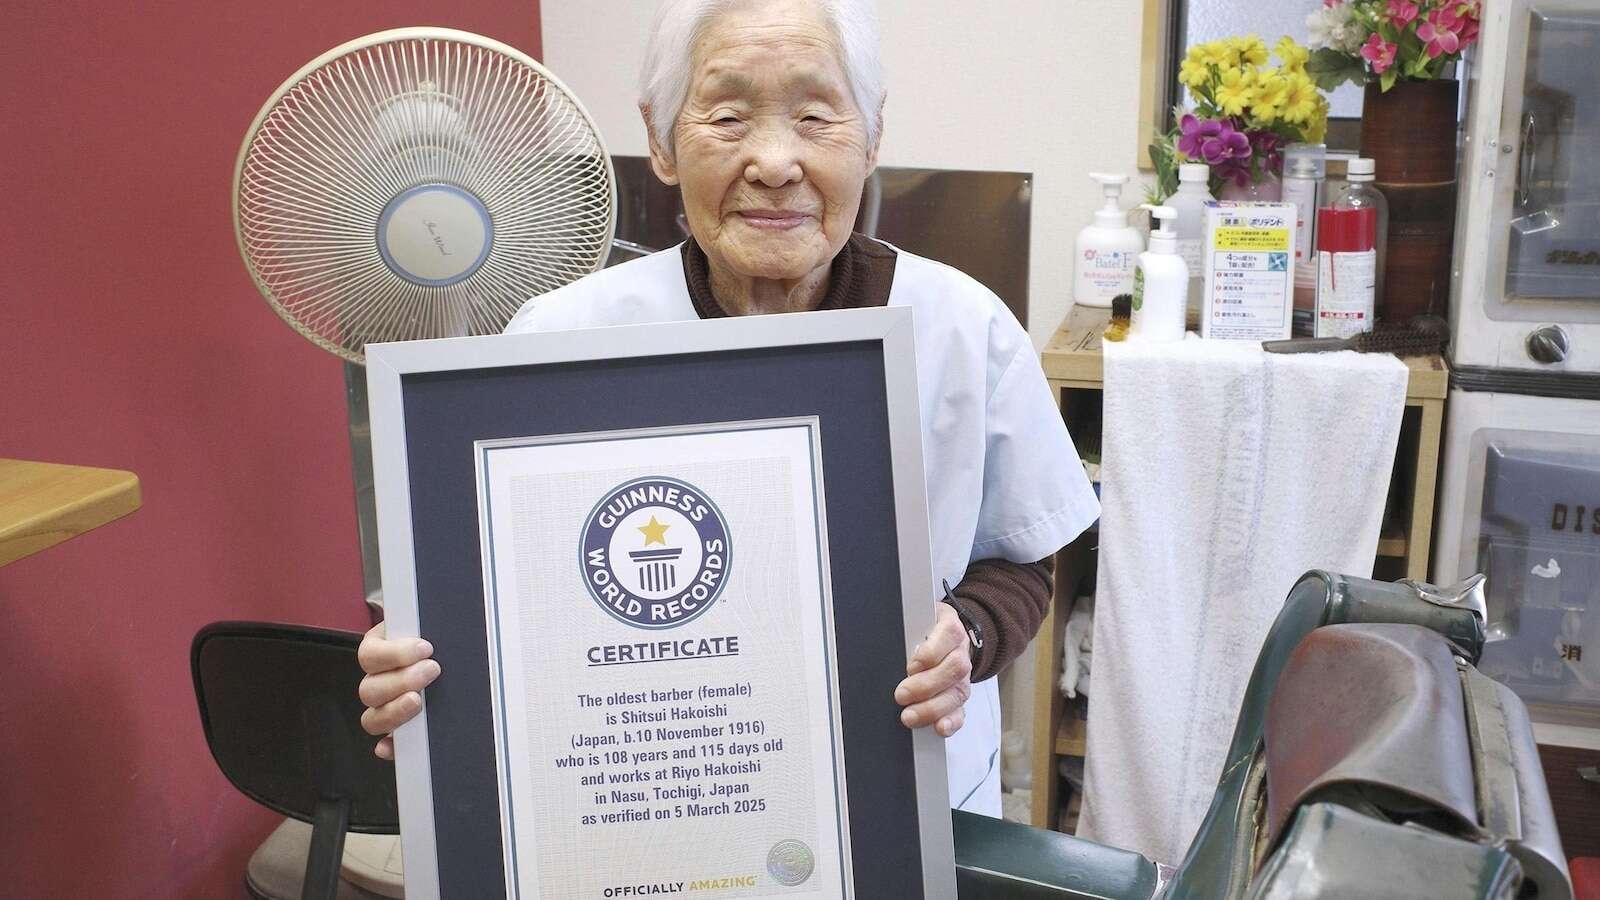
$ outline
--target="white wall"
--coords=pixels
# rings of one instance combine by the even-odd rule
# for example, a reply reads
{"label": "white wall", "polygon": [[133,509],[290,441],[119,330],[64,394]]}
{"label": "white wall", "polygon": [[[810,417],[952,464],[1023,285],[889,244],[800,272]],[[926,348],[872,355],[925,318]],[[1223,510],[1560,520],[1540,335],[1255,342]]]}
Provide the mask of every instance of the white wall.
{"label": "white wall", "polygon": [[[1087,176],[1088,171],[1136,172],[1142,3],[1138,0],[880,0],[888,91],[880,164],[892,166],[1031,172],[1034,177],[1029,279],[1031,338],[1041,348],[1070,311],[1073,239],[1100,202],[1099,189]],[[655,0],[542,0],[544,62],[574,90],[595,117],[613,154],[644,155],[648,149],[633,90]],[[1006,730],[1031,739],[1033,654],[1031,648],[1002,678]],[[1142,188],[1130,183],[1123,205],[1142,202]]]}
{"label": "white wall", "polygon": [[[1072,241],[1098,202],[1098,188],[1087,178],[1087,171],[1134,171],[1137,154],[1138,73],[1142,4],[1136,0],[880,0],[888,91],[882,165],[1032,172],[1034,180],[1030,286],[1030,332],[1041,347],[1071,309]],[[642,155],[647,151],[644,130],[637,113],[634,86],[654,0],[543,0],[541,11],[545,63],[576,92],[596,119],[613,154]],[[1137,186],[1130,185],[1125,206],[1139,202]]]}

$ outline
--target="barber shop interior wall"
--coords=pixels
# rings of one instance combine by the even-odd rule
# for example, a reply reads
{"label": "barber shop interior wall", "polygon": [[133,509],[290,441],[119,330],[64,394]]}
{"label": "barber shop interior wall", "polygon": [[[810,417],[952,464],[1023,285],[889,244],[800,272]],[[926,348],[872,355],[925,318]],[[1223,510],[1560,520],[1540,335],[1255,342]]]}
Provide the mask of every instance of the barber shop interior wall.
{"label": "barber shop interior wall", "polygon": [[[1086,175],[1092,170],[1136,174],[1142,3],[1124,0],[879,0],[888,95],[880,163],[889,166],[1032,172],[1034,177],[1029,284],[1031,337],[1040,348],[1070,311],[1073,239],[1100,203],[1099,189]],[[547,0],[541,14],[546,63],[585,101],[614,154],[644,155],[648,148],[637,110],[636,78],[655,0]],[[1032,651],[1014,663],[1004,685],[1008,731],[1030,734]],[[1132,184],[1125,191],[1124,206],[1140,202],[1142,189]]]}
{"label": "barber shop interior wall", "polygon": [[[1071,308],[1071,249],[1077,232],[1100,203],[1099,188],[1087,177],[1090,170],[1136,174],[1142,3],[1124,0],[879,0],[888,95],[880,163],[889,166],[1032,172],[1034,176],[1029,316],[1032,339],[1041,347]],[[637,109],[636,77],[656,0],[546,0],[541,16],[546,63],[584,100],[615,155],[645,155],[648,147]],[[1125,206],[1141,200],[1141,188],[1131,184],[1124,193]]]}
{"label": "barber shop interior wall", "polygon": [[142,478],[144,507],[131,516],[0,569],[0,771],[0,896],[24,898],[240,898],[246,858],[279,819],[231,788],[203,744],[188,667],[188,642],[202,625],[220,619],[275,620],[364,629],[341,365],[280,322],[248,281],[232,235],[228,194],[238,146],[257,109],[279,83],[317,54],[358,35],[402,25],[444,25],[479,32],[539,54],[538,0],[470,0],[444,5],[413,0],[307,0],[123,3],[62,0],[12,7],[0,35],[0,81],[6,96],[0,272],[0,456],[130,469]]}

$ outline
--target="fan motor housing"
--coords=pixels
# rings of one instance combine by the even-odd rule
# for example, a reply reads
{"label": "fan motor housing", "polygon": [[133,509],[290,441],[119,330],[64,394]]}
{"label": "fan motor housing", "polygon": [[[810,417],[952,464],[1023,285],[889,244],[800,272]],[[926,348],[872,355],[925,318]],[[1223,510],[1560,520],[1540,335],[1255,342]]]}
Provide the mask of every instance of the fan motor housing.
{"label": "fan motor housing", "polygon": [[394,274],[414,284],[425,286],[450,286],[471,277],[488,257],[493,245],[493,222],[484,204],[471,192],[449,184],[432,183],[415,186],[397,195],[386,205],[378,221],[375,237],[382,260]]}

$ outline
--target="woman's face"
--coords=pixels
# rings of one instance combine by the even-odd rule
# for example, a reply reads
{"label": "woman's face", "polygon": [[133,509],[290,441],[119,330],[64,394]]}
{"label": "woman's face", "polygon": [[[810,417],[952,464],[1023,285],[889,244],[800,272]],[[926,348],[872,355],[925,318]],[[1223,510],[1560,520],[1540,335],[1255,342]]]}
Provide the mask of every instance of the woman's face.
{"label": "woman's face", "polygon": [[652,146],[653,165],[664,182],[680,184],[689,229],[714,266],[750,278],[797,280],[830,263],[850,236],[865,180],[875,163],[876,147],[867,147],[865,117],[853,100],[831,28],[812,0],[772,0],[739,5],[708,24],[694,48],[686,103],[675,124],[673,155]]}

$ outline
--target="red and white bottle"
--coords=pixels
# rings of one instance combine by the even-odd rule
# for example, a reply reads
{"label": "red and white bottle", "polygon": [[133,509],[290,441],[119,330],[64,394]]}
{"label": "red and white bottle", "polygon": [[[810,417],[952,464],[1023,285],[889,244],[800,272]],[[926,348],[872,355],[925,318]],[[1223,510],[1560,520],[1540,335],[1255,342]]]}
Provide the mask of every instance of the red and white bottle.
{"label": "red and white bottle", "polygon": [[1317,282],[1314,323],[1315,337],[1346,337],[1373,330],[1376,302],[1378,211],[1369,206],[1356,208],[1323,207],[1317,211],[1316,241],[1317,247]]}

